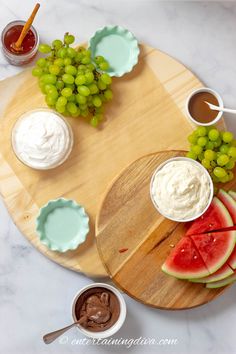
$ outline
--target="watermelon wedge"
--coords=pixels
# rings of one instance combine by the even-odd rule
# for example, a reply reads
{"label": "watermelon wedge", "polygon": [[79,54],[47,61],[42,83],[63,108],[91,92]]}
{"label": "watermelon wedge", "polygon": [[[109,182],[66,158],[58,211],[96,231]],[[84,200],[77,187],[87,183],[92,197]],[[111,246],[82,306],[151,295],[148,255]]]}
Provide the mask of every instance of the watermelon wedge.
{"label": "watermelon wedge", "polygon": [[202,216],[198,218],[194,221],[192,223],[187,231],[186,236],[201,234],[212,231],[217,230],[228,227],[233,226],[233,222],[231,217],[228,211],[222,202],[216,197],[214,197],[212,202],[207,210]]}
{"label": "watermelon wedge", "polygon": [[228,210],[231,216],[234,223],[235,225],[236,223],[236,201],[232,198],[230,194],[229,194],[225,191],[222,189],[220,189],[217,195],[217,196]]}
{"label": "watermelon wedge", "polygon": [[231,190],[228,192],[231,197],[235,200],[236,200],[236,192]]}
{"label": "watermelon wedge", "polygon": [[191,282],[200,283],[208,283],[218,281],[226,278],[234,273],[234,271],[226,264],[224,264],[219,270],[212,274],[206,277],[197,279],[190,279]]}
{"label": "watermelon wedge", "polygon": [[233,251],[234,249],[236,238],[236,231],[225,231],[223,232],[218,232],[194,235],[189,236],[193,242],[204,262],[210,274],[215,272],[222,267],[222,266],[227,260]]}
{"label": "watermelon wedge", "polygon": [[229,258],[228,257],[227,263],[232,269],[236,269],[236,245],[235,247]]}
{"label": "watermelon wedge", "polygon": [[191,278],[191,279],[203,277],[208,276],[209,272],[202,259],[199,253],[191,239],[191,238],[187,237],[183,237],[178,243],[172,251],[167,258],[165,262],[162,266],[162,270],[169,275],[182,279],[186,279]]}
{"label": "watermelon wedge", "polygon": [[230,284],[236,281],[236,272],[235,270],[234,274],[233,274],[226,278],[222,280],[210,283],[208,283],[206,284],[206,288],[210,288],[211,289],[215,288],[219,288]]}

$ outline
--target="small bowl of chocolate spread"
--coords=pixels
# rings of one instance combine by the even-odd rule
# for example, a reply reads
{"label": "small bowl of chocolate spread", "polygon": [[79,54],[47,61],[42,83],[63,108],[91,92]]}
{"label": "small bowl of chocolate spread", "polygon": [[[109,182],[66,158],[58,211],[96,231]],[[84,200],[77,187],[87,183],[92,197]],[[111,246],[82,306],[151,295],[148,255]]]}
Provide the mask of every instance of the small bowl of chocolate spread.
{"label": "small bowl of chocolate spread", "polygon": [[84,334],[89,337],[98,338],[105,338],[114,335],[122,326],[126,317],[126,304],[123,297],[117,289],[110,285],[103,283],[93,283],[81,289],[74,299],[72,307],[72,314],[74,322],[82,319],[82,323],[77,325],[78,329]]}
{"label": "small bowl of chocolate spread", "polygon": [[186,103],[186,110],[188,117],[191,121],[197,125],[205,126],[209,126],[216,123],[221,119],[223,112],[221,111],[211,110],[206,102],[210,103],[223,108],[223,101],[220,95],[216,91],[209,88],[204,87],[193,91],[188,97]]}

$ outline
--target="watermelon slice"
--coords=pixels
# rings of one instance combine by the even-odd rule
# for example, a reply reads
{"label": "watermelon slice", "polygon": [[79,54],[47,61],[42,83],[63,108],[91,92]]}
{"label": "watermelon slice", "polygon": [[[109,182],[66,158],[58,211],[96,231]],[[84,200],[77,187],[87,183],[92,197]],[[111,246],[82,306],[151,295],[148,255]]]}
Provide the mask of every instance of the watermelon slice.
{"label": "watermelon slice", "polygon": [[236,238],[236,231],[225,231],[223,232],[218,232],[195,235],[190,236],[194,244],[207,267],[210,274],[215,272],[222,267],[222,266],[227,260],[233,251],[234,249]]}
{"label": "watermelon slice", "polygon": [[181,279],[196,278],[204,277],[209,275],[209,272],[202,259],[198,251],[189,237],[183,237],[178,243],[172,251],[167,258],[165,262],[162,266],[162,270],[166,273]]}
{"label": "watermelon slice", "polygon": [[227,261],[227,263],[232,269],[236,269],[236,246],[233,251]]}
{"label": "watermelon slice", "polygon": [[222,189],[220,189],[217,195],[217,196],[222,202],[228,210],[231,216],[234,223],[235,225],[236,221],[236,202],[227,192]]}
{"label": "watermelon slice", "polygon": [[226,278],[222,280],[210,283],[208,283],[206,284],[206,288],[210,288],[210,289],[222,287],[230,284],[236,281],[236,272],[235,270],[234,274],[233,274]]}
{"label": "watermelon slice", "polygon": [[234,271],[226,264],[224,264],[219,270],[212,274],[206,277],[197,279],[190,279],[191,282],[202,283],[208,283],[218,281],[224,279],[234,273]]}
{"label": "watermelon slice", "polygon": [[231,190],[228,192],[231,197],[235,200],[236,200],[236,192]]}
{"label": "watermelon slice", "polygon": [[190,227],[187,231],[186,236],[201,234],[212,231],[217,230],[228,227],[233,226],[233,222],[231,217],[228,211],[222,202],[216,197],[214,197],[212,202],[206,212],[200,217],[193,221]]}

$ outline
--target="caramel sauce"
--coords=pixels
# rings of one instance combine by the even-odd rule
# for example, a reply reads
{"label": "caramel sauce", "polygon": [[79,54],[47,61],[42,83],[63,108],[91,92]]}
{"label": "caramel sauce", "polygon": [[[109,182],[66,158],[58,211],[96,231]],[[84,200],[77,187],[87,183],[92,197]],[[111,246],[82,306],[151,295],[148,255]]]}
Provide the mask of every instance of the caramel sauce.
{"label": "caramel sauce", "polygon": [[219,112],[217,111],[211,110],[207,104],[204,102],[206,101],[213,104],[218,106],[220,104],[219,103],[216,97],[212,94],[208,92],[199,92],[194,95],[190,99],[188,108],[191,115],[197,122],[204,123],[209,123],[214,120],[217,116]]}

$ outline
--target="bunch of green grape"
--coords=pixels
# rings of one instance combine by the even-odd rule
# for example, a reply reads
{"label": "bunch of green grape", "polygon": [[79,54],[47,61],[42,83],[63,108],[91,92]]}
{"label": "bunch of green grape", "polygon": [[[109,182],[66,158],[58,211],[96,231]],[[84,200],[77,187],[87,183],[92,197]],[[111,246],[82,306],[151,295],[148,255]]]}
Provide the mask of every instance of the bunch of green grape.
{"label": "bunch of green grape", "polygon": [[209,172],[214,182],[218,183],[219,182],[226,183],[234,178],[233,170],[235,165],[236,157],[236,141],[232,132],[226,131],[219,131],[216,127],[212,126],[208,127],[200,126],[190,135],[188,136],[188,140],[191,145],[190,150],[186,156],[195,160],[198,160]]}
{"label": "bunch of green grape", "polygon": [[37,60],[36,65],[32,71],[33,76],[38,77],[40,88],[45,95],[45,99],[48,106],[53,109],[66,116],[78,117],[81,116],[89,119],[91,125],[95,127],[103,120],[103,111],[104,113],[103,103],[112,99],[113,95],[112,91],[110,87],[112,80],[110,76],[105,71],[109,69],[109,64],[102,56],[98,56],[92,59],[90,50],[80,47],[75,49],[70,46],[76,40],[73,35],[66,33],[64,36],[64,41],[57,39],[53,41],[51,46],[42,43],[39,47],[40,52],[48,55]]}

